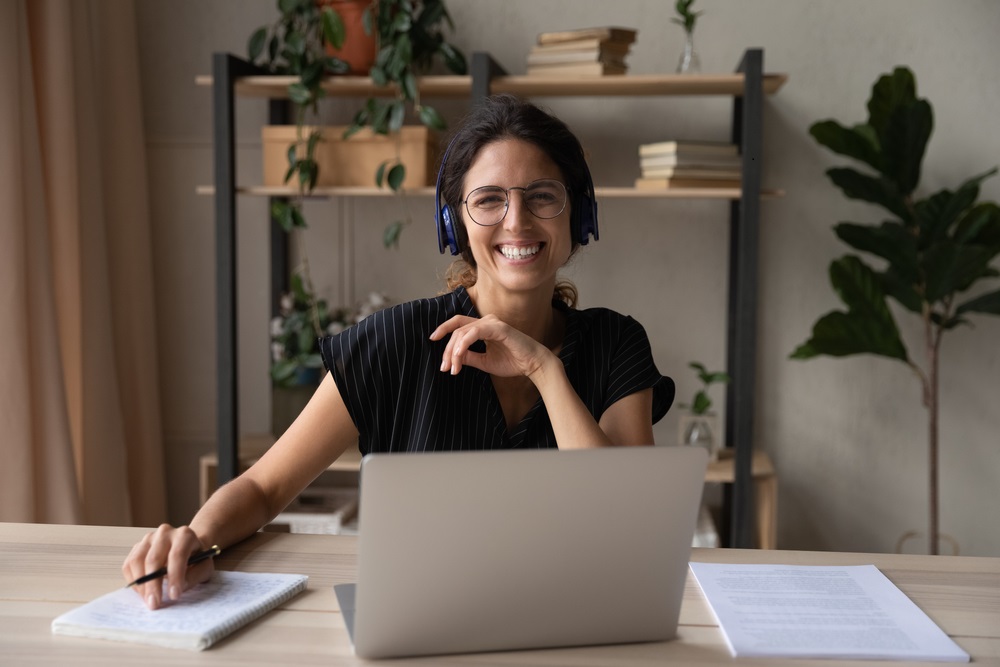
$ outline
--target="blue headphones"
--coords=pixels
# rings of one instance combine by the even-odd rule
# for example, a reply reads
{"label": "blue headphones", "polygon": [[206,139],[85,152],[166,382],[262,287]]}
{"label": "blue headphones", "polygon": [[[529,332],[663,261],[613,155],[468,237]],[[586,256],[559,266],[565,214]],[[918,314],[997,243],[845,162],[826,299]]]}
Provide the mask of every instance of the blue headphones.
{"label": "blue headphones", "polygon": [[[571,237],[573,242],[582,245],[587,245],[591,236],[595,241],[599,239],[597,213],[597,205],[592,178],[588,167],[584,161],[585,191],[574,198],[571,208]],[[435,205],[437,209],[436,222],[439,252],[444,254],[446,246],[452,255],[459,255],[461,251],[457,230],[459,222],[448,205],[441,202],[441,186],[443,173],[448,155],[454,142],[454,137],[447,147],[442,158],[435,189]]]}

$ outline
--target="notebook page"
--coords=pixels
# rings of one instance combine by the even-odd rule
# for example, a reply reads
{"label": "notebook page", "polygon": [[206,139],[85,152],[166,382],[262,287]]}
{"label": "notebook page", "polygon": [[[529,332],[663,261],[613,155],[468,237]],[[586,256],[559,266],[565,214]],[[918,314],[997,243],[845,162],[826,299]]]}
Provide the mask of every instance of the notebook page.
{"label": "notebook page", "polygon": [[165,594],[163,607],[154,611],[149,610],[136,591],[123,588],[96,599],[55,619],[52,624],[52,633],[144,643],[168,647],[201,650],[289,599],[305,588],[308,577],[304,575],[217,571],[211,580],[185,592],[178,601],[169,601]]}

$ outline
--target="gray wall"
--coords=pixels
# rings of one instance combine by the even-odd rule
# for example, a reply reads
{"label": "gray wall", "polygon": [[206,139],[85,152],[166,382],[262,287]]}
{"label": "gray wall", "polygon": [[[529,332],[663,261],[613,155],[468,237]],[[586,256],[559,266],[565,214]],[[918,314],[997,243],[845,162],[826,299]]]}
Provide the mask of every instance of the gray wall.
{"label": "gray wall", "polygon": [[[828,262],[847,251],[830,230],[837,221],[879,222],[881,210],[849,202],[830,185],[822,171],[839,162],[808,137],[807,126],[822,118],[861,123],[871,85],[879,75],[902,63],[916,71],[919,93],[934,105],[936,123],[923,172],[924,191],[949,187],[1000,162],[1000,134],[994,128],[1000,93],[993,68],[1000,58],[995,29],[1000,23],[1000,4],[989,0],[812,0],[703,0],[696,42],[705,72],[731,72],[746,47],[765,48],[765,70],[789,73],[789,83],[766,103],[764,185],[786,189],[788,196],[762,204],[756,446],[770,453],[780,473],[779,545],[784,548],[891,552],[904,531],[926,528],[926,418],[916,377],[902,364],[872,357],[796,362],[787,358],[819,315],[840,306],[825,277]],[[197,456],[214,449],[214,296],[212,199],[194,194],[195,186],[212,182],[210,90],[193,85],[195,75],[209,73],[212,51],[245,52],[246,37],[277,14],[272,0],[137,1],[154,224],[159,354],[172,520],[184,523],[196,508]],[[581,290],[584,306],[605,305],[633,315],[647,326],[659,369],[677,380],[680,400],[689,400],[697,386],[686,363],[697,358],[714,368],[724,367],[727,223],[725,203],[652,200],[602,201],[601,241],[581,251],[567,272]],[[991,511],[1000,470],[1000,412],[993,407],[1000,380],[1000,319],[982,317],[944,338],[941,383],[941,529],[956,537],[964,554],[1000,555],[1000,529]],[[399,215],[397,199],[310,203],[309,256],[318,286],[331,301],[352,301],[377,288],[398,301],[438,292],[447,260],[435,252],[431,197],[413,197],[409,201],[416,223],[404,232],[401,252],[381,249],[383,223]],[[452,40],[466,51],[487,50],[512,73],[523,72],[524,58],[539,31],[608,24],[638,27],[639,35],[630,60],[632,73],[672,72],[682,46],[682,29],[669,22],[673,3],[666,0],[620,0],[614,3],[562,0],[448,1],[458,29]],[[637,144],[671,137],[727,139],[731,100],[720,98],[542,98],[538,100],[569,122],[590,150],[595,180],[602,185],[628,185],[637,174]],[[266,432],[270,423],[267,366],[266,202],[246,197],[239,199],[241,421],[246,433]],[[238,102],[238,182],[260,182],[260,128],[267,110],[261,99]],[[921,332],[915,319],[896,310],[912,355],[918,356]],[[676,443],[674,410],[655,431],[660,444]],[[343,118],[357,101],[327,102],[324,117]],[[1000,177],[983,187],[983,198],[1000,200]],[[464,111],[460,103],[440,103],[452,120]]]}

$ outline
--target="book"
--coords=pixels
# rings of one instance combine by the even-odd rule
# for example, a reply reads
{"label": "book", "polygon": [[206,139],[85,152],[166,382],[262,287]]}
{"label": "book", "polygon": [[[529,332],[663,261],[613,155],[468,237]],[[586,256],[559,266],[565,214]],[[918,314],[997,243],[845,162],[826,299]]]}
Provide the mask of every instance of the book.
{"label": "book", "polygon": [[620,53],[610,53],[599,50],[587,50],[575,51],[537,52],[533,51],[528,54],[526,61],[529,66],[538,65],[545,65],[566,64],[582,62],[600,62],[625,67],[624,55]]}
{"label": "book", "polygon": [[639,149],[639,157],[667,154],[688,154],[730,156],[739,155],[738,146],[732,143],[699,141],[663,141],[654,143],[640,144]]}
{"label": "book", "polygon": [[634,42],[637,34],[637,30],[628,28],[614,26],[596,27],[562,31],[540,33],[537,38],[537,43],[545,45],[555,43],[568,42],[577,40],[594,39],[630,43]]}
{"label": "book", "polygon": [[555,65],[529,65],[525,73],[532,75],[555,77],[564,76],[597,75],[616,75],[625,74],[627,67],[599,62],[591,63],[575,63]]}
{"label": "book", "polygon": [[669,167],[695,167],[728,170],[736,170],[742,168],[742,158],[736,155],[686,154],[661,154],[657,155],[641,156],[639,160],[642,169]]}
{"label": "book", "polygon": [[644,178],[655,177],[690,179],[695,178],[719,180],[734,180],[739,181],[741,177],[741,169],[726,169],[720,168],[677,166],[653,166],[651,167],[641,167],[641,173]]}
{"label": "book", "polygon": [[620,42],[598,38],[586,38],[583,39],[535,45],[532,49],[531,53],[555,53],[569,51],[601,51],[607,53],[627,53],[630,49],[631,42]]}
{"label": "book", "polygon": [[163,647],[202,650],[290,599],[306,588],[308,577],[304,575],[217,571],[209,581],[188,590],[177,601],[169,601],[165,594],[163,607],[151,611],[133,589],[121,588],[63,614],[52,621],[51,630],[55,634],[149,644]]}
{"label": "book", "polygon": [[741,179],[729,179],[682,178],[664,177],[641,177],[635,180],[635,188],[643,190],[657,190],[681,188],[741,188]]}
{"label": "book", "polygon": [[733,564],[691,562],[690,567],[721,628],[733,657],[796,658],[812,659],[930,661],[969,662],[970,656],[960,647],[874,565],[842,566],[802,566],[778,564]]}

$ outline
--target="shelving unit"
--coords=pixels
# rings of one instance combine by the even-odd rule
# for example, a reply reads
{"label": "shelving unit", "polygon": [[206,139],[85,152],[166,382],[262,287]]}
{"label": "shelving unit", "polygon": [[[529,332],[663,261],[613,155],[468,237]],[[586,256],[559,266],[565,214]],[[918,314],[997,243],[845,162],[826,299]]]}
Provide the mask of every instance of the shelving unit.
{"label": "shelving unit", "polygon": [[[471,104],[491,93],[509,92],[521,96],[724,96],[733,98],[732,140],[739,145],[743,161],[742,188],[658,191],[597,187],[598,198],[684,198],[730,200],[730,224],[727,368],[733,379],[727,386],[726,441],[734,450],[732,483],[727,496],[730,517],[729,544],[736,547],[754,546],[753,443],[759,212],[761,198],[781,196],[781,190],[761,191],[763,99],[766,94],[776,93],[788,78],[783,74],[763,74],[763,50],[747,49],[734,74],[694,75],[628,75],[558,80],[506,74],[486,53],[473,53],[469,76],[426,76],[417,81],[421,97],[469,99]],[[220,485],[236,477],[239,465],[236,290],[236,196],[243,195],[278,197],[293,193],[288,188],[237,187],[235,174],[234,111],[236,96],[260,97],[271,100],[271,122],[286,122],[287,86],[294,78],[268,75],[249,63],[229,54],[214,54],[212,77],[198,77],[197,84],[213,87],[215,159],[215,185],[198,188],[201,193],[214,195],[216,210],[217,347],[218,407],[217,480]],[[375,86],[368,77],[330,77],[323,83],[328,96],[389,96],[394,89]],[[342,197],[389,196],[376,188],[320,188],[313,196]],[[272,223],[272,257],[280,260],[285,250],[284,234]],[[272,285],[284,285],[288,268],[283,261],[272,261]],[[415,190],[416,195],[434,196],[432,187]]]}

